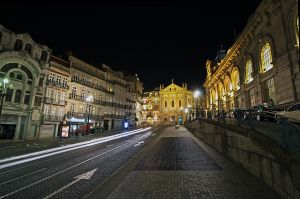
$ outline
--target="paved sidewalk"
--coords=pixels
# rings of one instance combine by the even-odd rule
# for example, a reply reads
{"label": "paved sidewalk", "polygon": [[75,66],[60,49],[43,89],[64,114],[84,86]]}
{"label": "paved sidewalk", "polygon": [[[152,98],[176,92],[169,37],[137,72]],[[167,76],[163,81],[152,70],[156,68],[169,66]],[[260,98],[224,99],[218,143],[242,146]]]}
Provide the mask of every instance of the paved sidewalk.
{"label": "paved sidewalk", "polygon": [[279,196],[269,187],[260,180],[222,156],[210,147],[195,137],[183,127],[175,130],[174,127],[169,127],[161,135],[160,141],[145,155],[137,165],[117,187],[109,196],[108,199],[142,199],[146,198],[165,199],[195,199],[199,198],[214,199],[279,199]]}
{"label": "paved sidewalk", "polygon": [[37,139],[17,140],[0,140],[0,160],[6,158],[19,155],[35,152],[43,150],[57,147],[65,145],[77,143],[90,140],[97,138],[113,135],[121,133],[127,131],[133,130],[136,128],[132,128],[128,130],[114,130],[101,133],[90,134],[85,136],[73,136],[68,138],[64,138],[60,139],[60,137],[52,138]]}

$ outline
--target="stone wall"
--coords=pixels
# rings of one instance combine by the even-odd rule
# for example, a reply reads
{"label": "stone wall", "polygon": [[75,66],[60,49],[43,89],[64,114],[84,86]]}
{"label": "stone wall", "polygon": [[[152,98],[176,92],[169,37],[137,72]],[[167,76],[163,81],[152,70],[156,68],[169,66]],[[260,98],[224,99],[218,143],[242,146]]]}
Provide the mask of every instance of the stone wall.
{"label": "stone wall", "polygon": [[200,120],[198,121],[194,121],[186,126],[193,134],[214,148],[222,154],[248,171],[257,177],[261,179],[285,199],[293,199],[300,198],[300,165],[299,160],[290,153],[284,150],[273,140],[263,135],[249,129],[237,128],[233,128],[229,129],[212,121]]}

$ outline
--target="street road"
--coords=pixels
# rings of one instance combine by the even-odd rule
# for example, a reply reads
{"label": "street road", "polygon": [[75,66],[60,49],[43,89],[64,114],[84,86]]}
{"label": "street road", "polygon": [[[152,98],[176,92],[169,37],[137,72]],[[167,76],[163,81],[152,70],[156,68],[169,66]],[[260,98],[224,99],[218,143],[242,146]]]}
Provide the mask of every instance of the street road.
{"label": "street road", "polygon": [[157,128],[153,129],[146,129],[142,132],[133,131],[132,135],[125,137],[126,133],[121,136],[116,137],[112,140],[106,138],[102,138],[84,143],[80,143],[63,147],[58,149],[53,149],[25,156],[12,158],[4,160],[0,160],[0,199],[5,198],[28,198],[32,199],[39,198],[82,198],[93,190],[121,168],[144,147],[144,145],[154,137],[150,136],[153,132],[158,133],[160,129]]}

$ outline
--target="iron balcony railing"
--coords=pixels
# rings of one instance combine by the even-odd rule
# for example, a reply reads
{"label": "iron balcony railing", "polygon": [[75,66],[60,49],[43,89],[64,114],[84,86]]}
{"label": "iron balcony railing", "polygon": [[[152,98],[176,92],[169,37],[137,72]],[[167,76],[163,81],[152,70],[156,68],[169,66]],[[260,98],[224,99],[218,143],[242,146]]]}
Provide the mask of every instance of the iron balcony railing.
{"label": "iron balcony railing", "polygon": [[109,94],[114,95],[114,92],[112,91],[110,91],[103,86],[93,83],[92,83],[89,81],[87,81],[81,78],[74,78],[74,75],[71,80],[73,82],[74,82],[90,87],[96,89],[100,91],[102,91]]}
{"label": "iron balcony railing", "polygon": [[67,89],[69,89],[69,85],[68,85],[65,83],[60,82],[48,79],[47,79],[46,83],[47,85],[51,85],[57,87]]}
{"label": "iron balcony railing", "polygon": [[64,116],[50,115],[43,115],[43,120],[46,121],[55,121],[62,122],[64,117]]}
{"label": "iron balcony railing", "polygon": [[[77,112],[69,111],[67,113],[68,116],[71,116],[81,119],[87,118],[88,114],[88,113]],[[98,120],[102,120],[104,119],[104,115],[93,114],[89,114],[89,118],[91,119]]]}
{"label": "iron balcony railing", "polygon": [[66,106],[67,105],[67,101],[66,100],[62,100],[48,97],[45,97],[44,99],[44,103],[58,105],[62,106]]}

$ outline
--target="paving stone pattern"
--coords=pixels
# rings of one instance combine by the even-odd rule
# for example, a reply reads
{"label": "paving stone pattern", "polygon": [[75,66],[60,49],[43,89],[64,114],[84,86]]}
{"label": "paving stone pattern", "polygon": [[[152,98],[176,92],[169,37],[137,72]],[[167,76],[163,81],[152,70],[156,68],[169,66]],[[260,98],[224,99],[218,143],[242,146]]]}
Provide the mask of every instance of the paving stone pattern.
{"label": "paving stone pattern", "polygon": [[166,138],[162,138],[151,153],[150,153],[136,166],[135,170],[141,171],[146,170],[144,171],[151,170],[182,170],[218,170],[222,168],[218,167],[214,160],[210,158],[208,154],[204,150],[199,147],[192,138],[188,137],[168,137]]}
{"label": "paving stone pattern", "polygon": [[[184,199],[205,199],[278,199],[279,197],[274,191],[260,180],[223,157],[218,153],[204,143],[200,141],[193,136],[184,128],[180,126],[180,129],[168,128],[163,134],[165,138],[161,139],[150,153],[145,156],[136,167],[119,185],[109,196],[108,199]],[[190,137],[194,138],[198,146],[194,146],[195,142],[191,142]],[[191,164],[182,164],[182,159]],[[158,163],[163,158],[165,158],[164,163]],[[200,166],[193,166],[197,161]],[[202,156],[200,157],[191,157],[193,156]]]}

